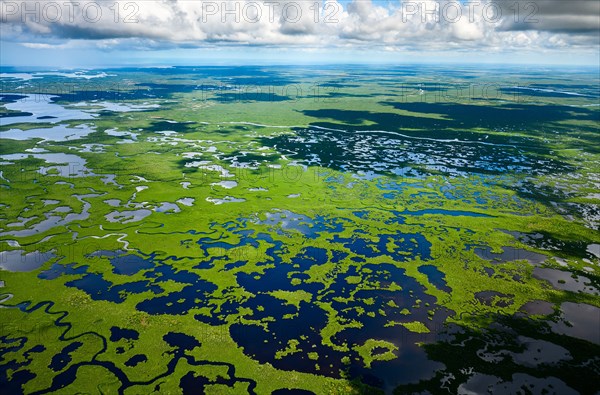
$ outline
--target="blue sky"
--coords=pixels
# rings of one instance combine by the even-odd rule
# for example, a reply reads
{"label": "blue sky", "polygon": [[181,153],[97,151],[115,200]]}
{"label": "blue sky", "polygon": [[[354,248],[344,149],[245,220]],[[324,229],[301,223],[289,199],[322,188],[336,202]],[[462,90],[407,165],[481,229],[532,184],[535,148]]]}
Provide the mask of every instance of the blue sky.
{"label": "blue sky", "polygon": [[282,0],[270,6],[253,0],[230,0],[224,9],[221,2],[178,0],[167,2],[147,0],[137,2],[85,1],[74,3],[56,2],[59,8],[38,1],[2,2],[1,16],[0,65],[5,66],[54,67],[59,68],[134,65],[363,63],[395,63],[416,62],[439,63],[509,63],[599,65],[600,1],[512,0],[481,0],[470,5],[454,0],[377,1],[365,0]]}

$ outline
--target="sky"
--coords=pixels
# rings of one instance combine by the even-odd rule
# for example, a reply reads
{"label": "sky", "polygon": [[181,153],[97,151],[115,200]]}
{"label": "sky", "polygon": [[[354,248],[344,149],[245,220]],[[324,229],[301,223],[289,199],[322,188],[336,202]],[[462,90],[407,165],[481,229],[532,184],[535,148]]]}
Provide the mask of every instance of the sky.
{"label": "sky", "polygon": [[128,1],[98,0],[16,1],[0,0],[0,66],[69,68],[138,65],[267,64],[357,63],[505,63],[584,65],[600,66],[600,0],[355,0],[220,0],[212,1],[190,0],[146,0]]}

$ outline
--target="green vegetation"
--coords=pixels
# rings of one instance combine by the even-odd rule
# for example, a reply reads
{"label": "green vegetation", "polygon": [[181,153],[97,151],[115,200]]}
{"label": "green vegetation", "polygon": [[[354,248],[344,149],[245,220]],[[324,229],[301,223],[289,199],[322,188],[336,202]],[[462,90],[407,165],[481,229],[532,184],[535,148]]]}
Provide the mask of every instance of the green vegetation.
{"label": "green vegetation", "polygon": [[[23,140],[3,138],[12,129],[28,130],[51,127],[47,123],[2,124],[0,131],[0,226],[2,301],[0,312],[0,374],[17,394],[48,390],[59,393],[177,393],[200,387],[207,393],[268,393],[285,388],[304,389],[318,394],[377,393],[360,379],[413,354],[443,363],[448,369],[425,363],[422,383],[401,389],[408,391],[438,388],[447,371],[464,381],[471,377],[460,370],[485,365],[479,372],[508,379],[522,368],[515,362],[483,363],[478,355],[501,320],[522,335],[562,345],[586,369],[600,344],[552,332],[551,323],[562,321],[561,305],[567,301],[600,308],[600,266],[593,246],[600,244],[597,209],[600,148],[597,142],[600,111],[595,98],[538,96],[511,98],[500,87],[527,83],[563,85],[598,84],[597,76],[585,74],[518,77],[470,70],[450,77],[440,70],[423,78],[358,70],[333,73],[333,81],[324,81],[302,69],[282,68],[276,76],[307,88],[299,95],[275,101],[261,96],[244,96],[217,77],[184,70],[176,77],[151,71],[119,71],[105,83],[130,79],[138,84],[124,89],[124,104],[160,105],[145,111],[101,111],[91,121],[61,120],[68,127],[93,123],[93,130],[84,137],[52,140],[44,136]],[[441,98],[415,87],[436,77],[447,79],[447,89],[467,83],[490,84],[500,101],[478,97]],[[445,331],[459,332],[470,348],[466,360],[450,360],[458,345],[438,340]],[[546,370],[572,387],[584,392],[567,360]],[[574,280],[559,279],[555,288],[534,273],[537,267],[573,274]],[[537,300],[550,304],[552,313],[526,315],[522,307]],[[92,99],[64,96],[56,102],[69,109],[87,109],[81,103]],[[135,88],[150,85],[153,95],[138,97]],[[321,86],[317,94],[315,83],[337,82],[341,87]],[[197,91],[189,86],[219,86],[216,90]],[[29,92],[10,82],[5,91]],[[509,349],[516,353],[522,345],[511,343]],[[281,97],[285,86],[274,86]]]}

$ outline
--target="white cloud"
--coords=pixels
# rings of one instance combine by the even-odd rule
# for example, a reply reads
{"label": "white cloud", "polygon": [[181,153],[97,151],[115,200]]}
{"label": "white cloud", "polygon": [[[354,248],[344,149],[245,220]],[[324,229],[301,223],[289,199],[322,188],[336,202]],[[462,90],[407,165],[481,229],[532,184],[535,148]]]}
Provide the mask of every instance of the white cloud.
{"label": "white cloud", "polygon": [[[453,0],[400,0],[393,3],[367,0],[354,0],[344,8],[336,0],[318,1],[319,8],[311,1],[281,0],[270,4],[260,0],[232,0],[204,1],[172,0],[117,1],[118,15],[113,0],[44,2],[28,0],[20,2],[2,1],[2,40],[40,45],[60,45],[71,40],[91,40],[100,48],[128,46],[136,39],[140,47],[200,47],[218,44],[270,46],[291,46],[311,48],[346,47],[394,50],[405,48],[417,48],[421,50],[459,49],[538,48],[563,48],[570,45],[598,49],[598,27],[600,23],[600,2],[575,0],[566,2],[550,0],[528,1],[500,0],[491,5],[489,0],[482,0],[480,5],[472,8]],[[60,6],[59,13],[48,3]],[[492,12],[499,9],[502,14],[502,18]]]}

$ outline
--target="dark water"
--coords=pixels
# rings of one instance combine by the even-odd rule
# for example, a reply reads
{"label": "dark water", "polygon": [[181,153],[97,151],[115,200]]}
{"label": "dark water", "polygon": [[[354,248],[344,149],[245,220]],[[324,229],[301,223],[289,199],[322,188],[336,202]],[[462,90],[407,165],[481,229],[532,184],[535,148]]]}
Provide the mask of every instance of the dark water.
{"label": "dark water", "polygon": [[423,265],[418,268],[418,271],[426,275],[430,283],[440,290],[450,293],[452,290],[447,284],[445,280],[445,274],[437,269],[437,267],[433,265]]}

